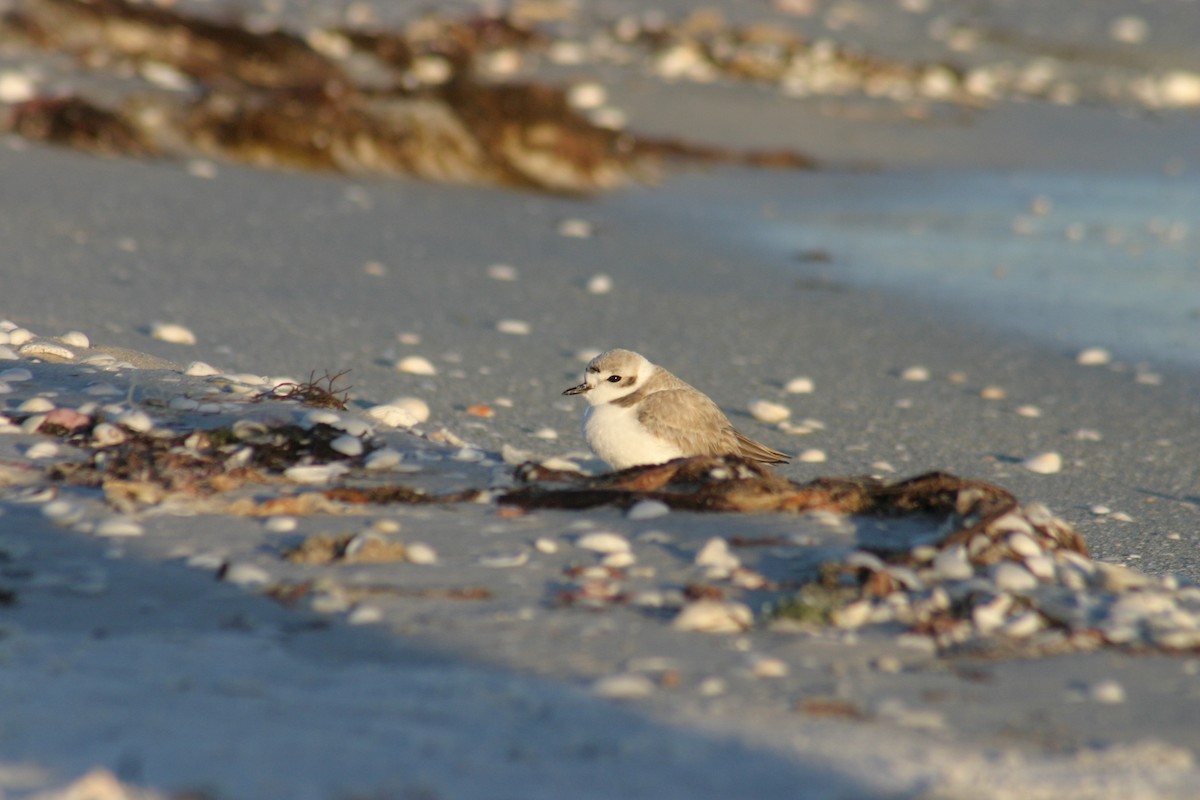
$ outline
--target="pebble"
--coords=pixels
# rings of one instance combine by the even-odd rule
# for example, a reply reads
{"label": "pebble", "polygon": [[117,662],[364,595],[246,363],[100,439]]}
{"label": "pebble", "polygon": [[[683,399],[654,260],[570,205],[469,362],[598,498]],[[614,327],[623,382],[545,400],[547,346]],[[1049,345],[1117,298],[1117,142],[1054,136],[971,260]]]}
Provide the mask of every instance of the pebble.
{"label": "pebble", "polygon": [[191,361],[187,366],[184,371],[186,375],[197,377],[208,377],[220,375],[221,371],[205,362],[199,361]]}
{"label": "pebble", "polygon": [[769,424],[782,422],[790,416],[791,412],[787,406],[767,400],[759,399],[748,403],[748,411],[755,419]]}
{"label": "pebble", "polygon": [[631,548],[630,542],[625,537],[615,533],[599,531],[585,534],[577,539],[575,543],[579,548],[603,554],[622,553],[630,552]]}
{"label": "pebble", "polygon": [[420,542],[415,542],[407,545],[405,552],[405,557],[408,562],[420,565],[429,565],[437,563],[438,557],[435,549],[426,543]]}
{"label": "pebble", "polygon": [[510,265],[501,263],[488,265],[486,272],[487,276],[493,280],[505,282],[512,282],[518,280],[518,273],[516,268]]}
{"label": "pebble", "polygon": [[629,509],[626,515],[629,520],[648,520],[658,518],[666,515],[670,513],[670,507],[661,501],[653,500],[641,500]]}
{"label": "pebble", "polygon": [[655,684],[647,676],[635,673],[619,673],[600,678],[592,684],[592,691],[599,696],[615,699],[635,699],[645,697],[655,692]]}
{"label": "pebble", "polygon": [[711,600],[699,600],[686,604],[672,622],[672,628],[683,631],[696,631],[710,633],[739,633],[750,628],[753,621],[753,615],[749,607],[739,602]]}
{"label": "pebble", "polygon": [[930,373],[929,369],[923,366],[911,366],[903,370],[899,375],[902,380],[913,382],[921,382],[930,380]]}
{"label": "pebble", "polygon": [[344,435],[336,438],[330,442],[331,449],[348,457],[353,458],[361,456],[364,450],[364,445],[361,439],[356,436]]}
{"label": "pebble", "polygon": [[586,284],[586,291],[595,295],[600,295],[610,293],[613,287],[613,279],[608,275],[601,272],[590,277]]}
{"label": "pebble", "polygon": [[1054,474],[1060,472],[1063,466],[1063,461],[1060,454],[1052,451],[1047,451],[1030,457],[1021,462],[1021,466],[1031,472],[1038,474]]}
{"label": "pebble", "polygon": [[398,361],[395,366],[398,371],[411,374],[428,376],[437,375],[437,369],[429,360],[422,356],[416,355],[410,355]]}
{"label": "pebble", "polygon": [[502,319],[496,323],[496,330],[499,332],[512,335],[529,335],[532,331],[531,325],[527,322],[521,320],[511,319]]}
{"label": "pebble", "polygon": [[320,465],[298,465],[287,468],[283,473],[286,478],[294,482],[309,485],[321,485],[329,483],[349,471],[348,467],[341,463],[332,463]]}
{"label": "pebble", "polygon": [[810,394],[814,392],[815,386],[813,379],[805,376],[800,376],[789,380],[784,386],[785,393],[794,394]]}
{"label": "pebble", "polygon": [[131,518],[124,516],[111,516],[100,521],[93,532],[96,536],[105,537],[135,537],[144,535],[144,527]]}
{"label": "pebble", "polygon": [[1076,364],[1091,366],[1105,365],[1111,362],[1111,355],[1109,351],[1102,347],[1089,347],[1079,352],[1076,357]]}
{"label": "pebble", "polygon": [[157,321],[150,323],[149,331],[152,338],[169,343],[188,345],[195,345],[197,340],[195,335],[191,330],[180,324]]}
{"label": "pebble", "polygon": [[223,580],[236,585],[245,587],[265,585],[271,583],[271,577],[267,571],[258,565],[242,562],[229,564],[224,573]]}

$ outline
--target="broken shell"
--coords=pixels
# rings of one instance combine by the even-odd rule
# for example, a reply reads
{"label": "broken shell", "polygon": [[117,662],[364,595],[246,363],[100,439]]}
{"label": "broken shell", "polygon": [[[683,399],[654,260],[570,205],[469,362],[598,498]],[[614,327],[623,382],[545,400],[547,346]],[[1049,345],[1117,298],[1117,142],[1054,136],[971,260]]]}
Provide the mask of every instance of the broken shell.
{"label": "broken shell", "polygon": [[429,360],[422,356],[412,355],[404,358],[397,362],[395,367],[398,371],[411,374],[427,376],[437,375],[437,369]]}
{"label": "broken shell", "polygon": [[150,324],[149,331],[151,337],[165,342],[186,345],[195,345],[197,340],[195,334],[189,329],[179,324],[155,321]]}

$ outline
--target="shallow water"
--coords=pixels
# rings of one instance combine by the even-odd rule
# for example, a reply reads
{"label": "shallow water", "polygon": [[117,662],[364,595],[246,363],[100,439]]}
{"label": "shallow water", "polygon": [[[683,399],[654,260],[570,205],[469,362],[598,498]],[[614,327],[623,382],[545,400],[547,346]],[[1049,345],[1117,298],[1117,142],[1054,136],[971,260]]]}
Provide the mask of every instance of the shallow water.
{"label": "shallow water", "polygon": [[1050,346],[1071,349],[1102,345],[1120,359],[1186,367],[1200,366],[1200,187],[1194,178],[1150,174],[994,172],[966,170],[913,170],[885,173],[744,174],[704,195],[705,210],[691,222],[711,220],[707,228],[769,255],[799,275],[821,283],[875,288],[933,307],[938,313],[1038,339]]}

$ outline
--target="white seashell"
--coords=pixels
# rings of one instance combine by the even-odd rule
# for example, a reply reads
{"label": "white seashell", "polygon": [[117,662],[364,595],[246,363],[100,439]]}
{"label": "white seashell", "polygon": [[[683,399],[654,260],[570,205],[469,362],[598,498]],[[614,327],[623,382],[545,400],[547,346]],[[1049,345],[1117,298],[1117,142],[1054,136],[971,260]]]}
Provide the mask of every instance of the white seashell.
{"label": "white seashell", "polygon": [[559,435],[555,429],[547,427],[539,429],[532,434],[533,437],[545,440],[556,440]]}
{"label": "white seashell", "polygon": [[1158,90],[1162,104],[1169,107],[1179,107],[1200,105],[1200,74],[1182,70],[1174,70],[1162,76],[1158,82]]}
{"label": "white seashell", "polygon": [[530,557],[530,552],[522,550],[514,553],[501,553],[493,554],[482,557],[478,560],[478,565],[491,568],[510,568],[522,566],[527,563]]}
{"label": "white seashell", "polygon": [[81,520],[85,514],[83,508],[69,501],[61,499],[57,499],[44,504],[40,510],[42,515],[56,524],[63,526],[70,526]]}
{"label": "white seashell", "polygon": [[458,450],[451,456],[454,460],[471,463],[476,463],[482,461],[486,458],[486,453],[480,449],[470,446],[464,446]]}
{"label": "white seashell", "polygon": [[559,548],[558,544],[555,540],[545,537],[540,537],[534,541],[534,546],[537,551],[544,554],[552,554],[557,552]]}
{"label": "white seashell", "polygon": [[631,551],[630,543],[625,537],[615,533],[607,532],[593,532],[582,535],[575,543],[577,547],[595,552],[608,554]]}
{"label": "white seashell", "polygon": [[645,697],[653,693],[655,689],[655,685],[647,676],[634,673],[620,673],[603,677],[595,681],[592,685],[592,690],[596,695],[612,699],[633,699]]}
{"label": "white seashell", "polygon": [[1149,33],[1149,25],[1144,18],[1131,15],[1124,15],[1113,20],[1109,25],[1108,32],[1110,37],[1115,41],[1130,44],[1140,44],[1145,41]]}
{"label": "white seashell", "polygon": [[365,412],[367,416],[391,427],[410,428],[419,424],[419,420],[409,410],[390,404],[384,404],[372,407]]}
{"label": "white seashell", "polygon": [[855,629],[863,626],[869,621],[873,611],[873,604],[867,600],[857,600],[834,610],[831,615],[831,621],[837,627],[845,629]]}
{"label": "white seashell", "polygon": [[904,369],[900,374],[900,378],[905,381],[918,382],[928,381],[930,378],[930,372],[927,367],[919,366],[913,366]]}
{"label": "white seashell", "polygon": [[365,468],[372,470],[384,470],[393,468],[402,463],[403,459],[403,454],[395,449],[389,448],[381,448],[368,455],[364,463]]}
{"label": "white seashell", "polygon": [[487,268],[486,273],[488,277],[494,280],[508,282],[516,281],[518,277],[517,269],[509,264],[491,264]]}
{"label": "white seashell", "polygon": [[802,463],[822,463],[826,461],[827,457],[826,453],[822,450],[814,448],[810,448],[803,451],[797,455],[797,460]]}
{"label": "white seashell", "polygon": [[150,324],[149,331],[151,337],[165,342],[186,345],[196,345],[196,336],[191,330],[179,324],[156,321]]}
{"label": "white seashell", "polygon": [[1041,410],[1036,406],[1027,404],[1016,407],[1015,413],[1020,416],[1028,418],[1040,418],[1042,414]]}
{"label": "white seashell", "polygon": [[128,436],[123,430],[115,425],[108,423],[100,423],[93,428],[92,435],[92,444],[96,447],[108,447],[120,444],[127,440]]}
{"label": "white seashell", "polygon": [[695,566],[706,567],[709,571],[728,575],[741,566],[740,559],[730,551],[727,541],[723,538],[715,537],[708,540],[697,553],[694,560]]}
{"label": "white seashell", "polygon": [[629,509],[626,515],[629,520],[648,520],[658,518],[666,515],[670,513],[670,507],[661,501],[653,500],[641,500]]}
{"label": "white seashell", "polygon": [[613,280],[609,275],[602,273],[597,273],[589,278],[586,284],[586,291],[595,295],[600,295],[610,293],[613,287]]}
{"label": "white seashell", "polygon": [[514,335],[529,335],[532,331],[531,325],[527,322],[521,320],[511,319],[502,319],[496,323],[496,330],[499,332]]}
{"label": "white seashell", "polygon": [[275,533],[285,533],[295,531],[298,526],[298,522],[295,517],[285,516],[275,516],[267,519],[264,524],[264,528],[269,531]]}
{"label": "white seashell", "polygon": [[757,420],[767,423],[778,423],[787,419],[791,413],[790,409],[781,404],[766,400],[759,399],[749,403],[747,408],[750,414]]}
{"label": "white seashell", "polygon": [[410,415],[416,419],[418,424],[426,422],[430,419],[430,408],[425,401],[417,397],[403,396],[392,400],[388,405],[407,411]]}
{"label": "white seashell", "polygon": [[756,677],[769,678],[784,678],[790,673],[788,663],[777,657],[760,655],[751,657],[750,662],[751,671]]}
{"label": "white seashell", "polygon": [[214,367],[202,361],[192,361],[187,366],[184,371],[186,375],[198,377],[207,377],[220,375],[221,371]]}
{"label": "white seashell", "polygon": [[19,347],[18,352],[24,358],[47,358],[65,360],[74,360],[76,353],[65,346],[52,342],[42,340],[27,343]]}
{"label": "white seashell", "polygon": [[421,565],[428,565],[435,564],[438,559],[437,554],[433,547],[425,543],[419,542],[415,542],[406,546],[405,553],[406,560],[411,563]]}
{"label": "white seashell", "polygon": [[1038,587],[1038,580],[1031,572],[1022,565],[1011,561],[1002,561],[993,566],[991,572],[991,579],[998,589],[1005,592],[1019,593],[1031,591]]}
{"label": "white seashell", "polygon": [[1045,554],[1030,557],[1025,559],[1025,566],[1034,576],[1043,581],[1053,581],[1056,574],[1055,562],[1052,556]]}
{"label": "white seashell", "polygon": [[744,631],[752,625],[753,615],[749,607],[741,603],[712,600],[699,600],[686,605],[674,619],[671,626],[677,630],[713,633],[736,633]]}
{"label": "white seashell", "polygon": [[1120,704],[1125,702],[1126,694],[1122,685],[1114,679],[1108,679],[1095,682],[1088,687],[1088,697],[1094,702],[1104,704]]}
{"label": "white seashell", "polygon": [[25,328],[18,327],[8,331],[8,344],[18,347],[32,341],[35,337],[33,333]]}
{"label": "white seashell", "polygon": [[200,405],[199,401],[180,395],[171,399],[168,405],[172,410],[185,412],[197,410]]}
{"label": "white seashell", "polygon": [[22,412],[37,413],[44,413],[53,410],[55,407],[54,403],[46,397],[36,396],[28,399],[19,405],[17,410]]}
{"label": "white seashell", "polygon": [[320,425],[333,426],[340,421],[341,416],[332,410],[324,409],[314,409],[306,412],[301,419],[301,424],[306,428],[310,428]]}
{"label": "white seashell", "polygon": [[805,376],[801,376],[792,379],[787,382],[784,387],[785,392],[792,394],[808,394],[813,393],[815,386],[813,379]]}
{"label": "white seashell", "polygon": [[998,628],[997,632],[1008,637],[1019,639],[1028,638],[1044,628],[1045,624],[1041,615],[1035,611],[1030,610],[1023,613],[1007,621]]}
{"label": "white seashell", "polygon": [[22,72],[10,69],[0,72],[0,103],[9,104],[23,103],[34,98],[37,93],[37,87],[32,77]]}
{"label": "white seashell", "polygon": [[411,374],[429,376],[436,375],[437,371],[432,363],[424,357],[416,355],[410,355],[400,360],[395,367],[398,371]]}
{"label": "white seashell", "polygon": [[0,372],[0,380],[10,383],[29,381],[33,379],[33,373],[28,369],[21,367],[15,367]]}
{"label": "white seashell", "polygon": [[342,416],[335,422],[331,426],[343,431],[350,436],[362,439],[369,438],[372,432],[371,425],[365,421],[357,417],[351,416]]}
{"label": "white seashell", "polygon": [[574,85],[567,91],[567,101],[574,108],[580,110],[591,110],[603,106],[607,101],[607,89],[600,83],[588,81]]}
{"label": "white seashell", "polygon": [[111,516],[99,522],[93,532],[96,536],[105,537],[131,537],[142,536],[144,532],[143,526],[129,517],[121,516]]}
{"label": "white seashell", "polygon": [[1021,462],[1021,466],[1031,472],[1038,474],[1054,474],[1060,472],[1063,466],[1063,461],[1060,454],[1052,451],[1047,451],[1030,457]]}
{"label": "white seashell", "polygon": [[364,450],[364,446],[362,440],[356,436],[348,435],[344,435],[336,438],[330,442],[331,449],[348,457],[353,458],[361,456]]}
{"label": "white seashell", "polygon": [[569,218],[561,221],[558,226],[558,231],[559,235],[569,238],[590,238],[594,232],[594,226],[589,222],[585,220],[576,218]]}
{"label": "white seashell", "polygon": [[287,468],[283,473],[286,478],[297,483],[316,485],[326,484],[346,473],[350,470],[346,465],[339,463],[332,463],[321,465],[298,465]]}
{"label": "white seashell", "polygon": [[267,585],[272,581],[269,573],[261,567],[254,564],[241,562],[228,565],[223,577],[226,582],[245,587]]}
{"label": "white seashell", "polygon": [[17,353],[11,348],[4,344],[0,344],[0,360],[14,360],[18,359]]}
{"label": "white seashell", "polygon": [[605,555],[601,560],[601,564],[606,567],[618,569],[623,569],[631,566],[635,564],[637,560],[635,556],[632,552],[618,552]]}
{"label": "white seashell", "polygon": [[1095,366],[1108,364],[1111,360],[1111,353],[1106,349],[1102,347],[1089,347],[1078,353],[1076,357],[1076,363],[1082,365]]}
{"label": "white seashell", "polygon": [[987,400],[1004,400],[1007,396],[1007,392],[1003,388],[995,386],[985,386],[980,392],[980,398]]}
{"label": "white seashell", "polygon": [[356,605],[346,617],[346,621],[352,625],[366,625],[380,623],[383,619],[383,612],[379,607],[372,605]]}
{"label": "white seashell", "polygon": [[1013,533],[1007,537],[1006,542],[1009,548],[1020,556],[1026,559],[1042,555],[1043,552],[1041,547],[1032,537],[1025,533]]}
{"label": "white seashell", "polygon": [[155,420],[144,411],[135,409],[123,412],[119,414],[114,418],[114,422],[134,432],[143,433],[150,431],[155,425]]}
{"label": "white seashell", "polygon": [[25,451],[24,455],[28,458],[33,460],[37,460],[49,458],[59,455],[60,449],[56,443],[47,441],[42,441],[30,445]]}
{"label": "white seashell", "polygon": [[1007,613],[1012,606],[1013,598],[1007,594],[1000,594],[988,602],[979,604],[972,609],[972,622],[979,633],[986,636],[998,629],[1005,622]]}

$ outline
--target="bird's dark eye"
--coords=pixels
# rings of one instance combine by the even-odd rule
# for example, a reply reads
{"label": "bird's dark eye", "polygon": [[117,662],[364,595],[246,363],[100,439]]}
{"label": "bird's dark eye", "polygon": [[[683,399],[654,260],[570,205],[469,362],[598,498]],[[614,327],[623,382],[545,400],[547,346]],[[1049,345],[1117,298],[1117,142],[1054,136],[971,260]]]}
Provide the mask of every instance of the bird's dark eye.
{"label": "bird's dark eye", "polygon": [[617,375],[613,375],[606,379],[610,382],[614,383],[618,382],[622,380],[621,376]]}

